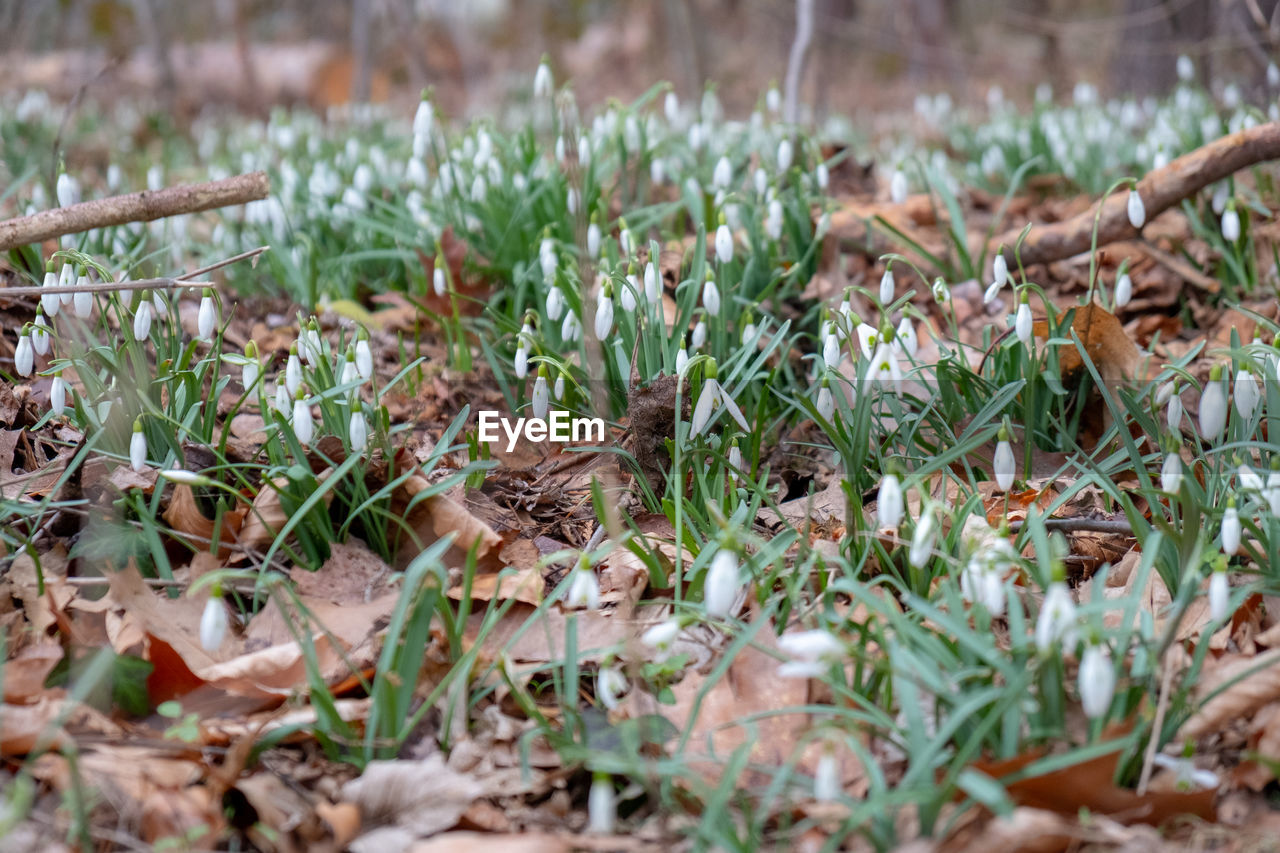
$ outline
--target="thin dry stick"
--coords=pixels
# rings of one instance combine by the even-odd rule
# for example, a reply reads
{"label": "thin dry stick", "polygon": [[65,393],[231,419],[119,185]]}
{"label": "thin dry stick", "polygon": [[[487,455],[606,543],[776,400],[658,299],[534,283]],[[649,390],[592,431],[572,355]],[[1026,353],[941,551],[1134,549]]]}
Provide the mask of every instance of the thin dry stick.
{"label": "thin dry stick", "polygon": [[1166,659],[1163,663],[1164,669],[1159,697],[1151,734],[1144,756],[1143,764],[1137,789],[1137,794],[1141,796],[1145,795],[1153,770],[1154,760],[1158,750],[1158,743],[1163,727],[1165,715],[1168,707],[1173,671],[1170,661]]}
{"label": "thin dry stick", "polygon": [[[1197,149],[1150,173],[1136,185],[1143,200],[1148,222],[1161,213],[1207,186],[1250,166],[1280,157],[1280,123],[1273,122],[1230,134]],[[1097,207],[1093,208],[1060,223],[1033,226],[1021,246],[1019,254],[1023,264],[1042,264],[1072,256],[1090,250]],[[1114,193],[1104,204],[1098,226],[1098,246],[1137,237],[1140,232],[1129,223],[1127,212],[1127,192]],[[1001,235],[991,242],[992,249],[1004,244],[1007,259],[1014,264],[1013,247],[1018,241],[1019,229]]]}
{"label": "thin dry stick", "polygon": [[154,220],[176,215],[191,213],[259,200],[268,197],[271,182],[265,172],[259,171],[205,183],[184,185],[88,201],[62,208],[57,208],[0,222],[0,251],[101,227]]}
{"label": "thin dry stick", "polygon": [[122,282],[111,282],[82,285],[72,285],[9,287],[0,289],[0,296],[11,297],[37,297],[47,294],[75,293],[122,292],[141,290],[169,290],[189,288],[219,287],[217,283],[210,281],[190,281],[196,276],[205,274],[269,250],[269,246],[263,246],[171,278],[161,278]]}

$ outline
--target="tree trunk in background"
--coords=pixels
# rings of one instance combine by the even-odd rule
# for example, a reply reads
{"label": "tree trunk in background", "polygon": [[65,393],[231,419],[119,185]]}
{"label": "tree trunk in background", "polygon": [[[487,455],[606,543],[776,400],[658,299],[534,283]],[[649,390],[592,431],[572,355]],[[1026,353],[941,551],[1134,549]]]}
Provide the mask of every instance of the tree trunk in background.
{"label": "tree trunk in background", "polygon": [[906,54],[908,61],[909,74],[912,80],[919,81],[935,77],[950,64],[947,38],[949,25],[945,0],[909,0],[902,6],[907,18],[905,29],[900,27],[899,32],[909,32]]}
{"label": "tree trunk in background", "polygon": [[1211,0],[1124,0],[1122,11],[1126,21],[1111,67],[1112,91],[1140,96],[1165,94],[1176,82],[1176,60],[1184,52],[1193,59],[1203,74],[1207,73],[1207,45],[1212,31]]}
{"label": "tree trunk in background", "polygon": [[371,19],[373,12],[370,0],[353,0],[351,31],[351,49],[355,70],[352,82],[351,99],[353,103],[367,103],[370,95],[372,73],[371,64]]}

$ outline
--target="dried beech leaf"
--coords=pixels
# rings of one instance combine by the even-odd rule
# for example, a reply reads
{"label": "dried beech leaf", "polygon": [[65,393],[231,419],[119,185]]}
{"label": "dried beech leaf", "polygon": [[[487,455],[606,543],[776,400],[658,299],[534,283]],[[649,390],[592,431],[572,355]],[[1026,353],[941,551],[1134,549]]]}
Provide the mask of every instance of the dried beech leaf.
{"label": "dried beech leaf", "polygon": [[[1269,702],[1280,700],[1280,649],[1273,649],[1254,656],[1233,655],[1222,658],[1211,667],[1206,664],[1195,693],[1203,702],[1200,708],[1179,730],[1177,740],[1201,738],[1236,720],[1247,718]],[[1206,701],[1204,697],[1233,681],[1219,693]]]}
{"label": "dried beech leaf", "polygon": [[437,752],[422,761],[375,761],[368,764],[362,776],[342,786],[342,797],[358,805],[363,823],[372,826],[391,824],[407,829],[419,836],[430,835],[452,828],[473,801],[485,793],[484,786],[469,774],[461,774],[449,767],[443,755]]}

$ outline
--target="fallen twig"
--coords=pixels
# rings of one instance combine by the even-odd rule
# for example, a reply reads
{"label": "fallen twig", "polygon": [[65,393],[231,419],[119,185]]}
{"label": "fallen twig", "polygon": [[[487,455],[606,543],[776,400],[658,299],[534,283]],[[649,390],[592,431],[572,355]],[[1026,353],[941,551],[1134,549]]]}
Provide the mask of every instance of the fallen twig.
{"label": "fallen twig", "polygon": [[[1099,519],[1080,517],[1078,518],[1048,518],[1043,520],[1045,529],[1065,532],[1085,532],[1108,533],[1127,535],[1133,535],[1132,527],[1126,519]],[[1010,523],[1011,532],[1018,532],[1025,522],[1017,521]]]}
{"label": "fallen twig", "polygon": [[178,186],[88,201],[62,208],[57,208],[0,222],[0,251],[102,227],[155,220],[171,216],[208,210],[266,198],[270,191],[270,182],[265,172],[258,171],[216,181]]}
{"label": "fallen twig", "polygon": [[[1209,185],[1257,163],[1280,158],[1280,123],[1271,122],[1224,136],[1182,156],[1138,181],[1137,188],[1143,200],[1148,222],[1165,210]],[[1097,207],[1095,206],[1063,222],[1033,226],[1022,243],[1019,254],[1023,264],[1040,264],[1062,259],[1090,250]],[[1121,191],[1115,193],[1104,202],[1098,226],[1098,246],[1137,237],[1139,231],[1130,224],[1127,215],[1127,192]],[[991,244],[993,249],[1003,243],[1010,265],[1014,262],[1012,247],[1017,243],[1020,230],[1011,230],[994,239]]]}
{"label": "fallen twig", "polygon": [[217,283],[210,281],[194,281],[190,279],[257,255],[269,250],[269,246],[263,246],[171,278],[160,278],[121,282],[107,282],[82,285],[31,286],[0,288],[0,296],[15,298],[22,297],[38,297],[46,294],[116,292],[143,290],[172,290],[186,288],[218,287]]}

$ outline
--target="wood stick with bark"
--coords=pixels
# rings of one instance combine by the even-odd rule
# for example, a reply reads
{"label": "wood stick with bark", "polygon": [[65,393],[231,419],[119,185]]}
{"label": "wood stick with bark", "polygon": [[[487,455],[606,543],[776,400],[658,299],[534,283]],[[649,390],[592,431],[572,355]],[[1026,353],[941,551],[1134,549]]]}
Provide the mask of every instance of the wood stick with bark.
{"label": "wood stick with bark", "polygon": [[[1153,171],[1137,183],[1137,189],[1144,203],[1147,222],[1207,186],[1250,166],[1280,157],[1280,123],[1272,122],[1222,137],[1178,158],[1162,168]],[[1063,222],[1033,226],[1021,246],[1019,254],[1023,263],[1029,265],[1047,263],[1090,251],[1097,206],[1084,212]],[[1098,226],[1098,246],[1137,237],[1139,232],[1130,224],[1127,214],[1127,190],[1114,192],[1104,203]],[[992,250],[1003,243],[1006,257],[1012,266],[1014,262],[1013,249],[1022,228],[1018,228],[1006,232],[992,242]]]}
{"label": "wood stick with bark", "polygon": [[266,198],[270,191],[270,182],[265,172],[259,171],[205,183],[184,185],[88,201],[62,208],[57,208],[0,222],[0,251],[101,227],[147,221],[245,203]]}

